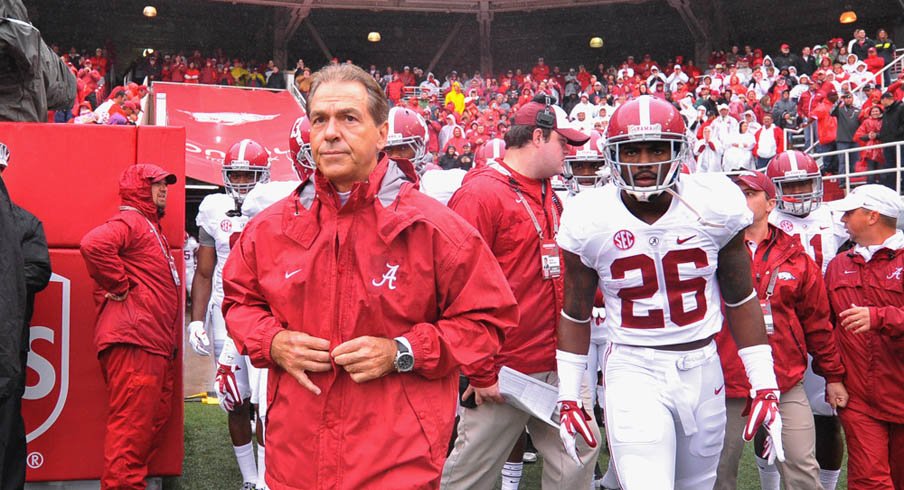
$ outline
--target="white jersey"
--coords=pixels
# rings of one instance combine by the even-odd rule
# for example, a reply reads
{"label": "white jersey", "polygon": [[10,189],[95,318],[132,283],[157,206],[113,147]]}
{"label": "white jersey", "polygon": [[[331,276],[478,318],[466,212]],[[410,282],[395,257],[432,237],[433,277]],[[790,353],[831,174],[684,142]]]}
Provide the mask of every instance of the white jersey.
{"label": "white jersey", "polygon": [[448,170],[430,170],[424,173],[420,178],[420,191],[446,205],[456,191],[461,187],[466,171],[462,169],[452,169]]}
{"label": "white jersey", "polygon": [[185,241],[183,249],[183,254],[185,270],[185,281],[190,296],[191,286],[197,265],[197,251],[199,247],[198,241],[194,237],[189,235]]}
{"label": "white jersey", "polygon": [[274,181],[257,184],[246,196],[242,205],[242,214],[247,217],[252,218],[268,207],[288,196],[300,185],[300,181]]}
{"label": "white jersey", "polygon": [[564,211],[557,241],[561,248],[580,256],[583,263],[597,271],[605,302],[606,320],[613,343],[643,346],[655,346],[685,343],[705,338],[718,332],[722,328],[721,296],[716,275],[718,255],[721,249],[753,220],[741,190],[722,174],[682,175],[676,189],[682,199],[695,209],[673,197],[669,210],[651,226],[630,213],[622,201],[619,189],[612,185],[582,192],[573,198]]}
{"label": "white jersey", "polygon": [[230,196],[221,193],[206,196],[201,202],[196,222],[199,227],[204,229],[214,239],[217,256],[217,261],[214,273],[211,297],[211,302],[221,305],[224,297],[222,272],[231,248],[231,237],[235,234],[236,238],[250,218],[241,215],[232,217],[226,214],[235,209],[235,202]]}
{"label": "white jersey", "polygon": [[797,216],[781,212],[776,208],[770,213],[769,222],[791,236],[797,237],[801,242],[806,252],[817,264],[824,275],[827,269],[828,264],[835,256],[838,249],[847,240],[849,236],[840,220],[841,213],[833,212],[828,205],[822,204],[805,217]]}
{"label": "white jersey", "polygon": [[[590,324],[591,328],[591,342],[598,345],[605,345],[609,340],[610,335],[608,326],[606,322],[606,312],[604,307],[594,307],[592,310],[592,320]],[[560,196],[563,205],[563,209],[567,209],[578,193],[568,192]]]}

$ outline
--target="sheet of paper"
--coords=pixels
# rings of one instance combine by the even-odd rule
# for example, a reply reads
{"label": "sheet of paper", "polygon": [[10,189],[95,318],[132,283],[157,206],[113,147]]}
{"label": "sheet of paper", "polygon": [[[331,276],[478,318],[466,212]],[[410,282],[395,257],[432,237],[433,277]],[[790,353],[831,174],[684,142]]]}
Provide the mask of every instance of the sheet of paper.
{"label": "sheet of paper", "polygon": [[498,379],[500,392],[507,403],[557,428],[558,424],[557,407],[558,391],[556,387],[504,366],[500,370]]}

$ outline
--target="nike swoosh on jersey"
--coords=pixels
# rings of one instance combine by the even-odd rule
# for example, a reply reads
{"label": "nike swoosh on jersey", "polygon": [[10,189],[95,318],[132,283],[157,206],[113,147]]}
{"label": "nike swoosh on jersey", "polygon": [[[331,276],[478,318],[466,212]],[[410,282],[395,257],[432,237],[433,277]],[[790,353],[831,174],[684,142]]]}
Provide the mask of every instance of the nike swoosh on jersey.
{"label": "nike swoosh on jersey", "polygon": [[692,236],[683,239],[681,238],[677,238],[677,243],[680,244],[678,245],[683,244],[688,241],[697,236],[695,235],[690,235]]}
{"label": "nike swoosh on jersey", "polygon": [[843,270],[844,274],[852,274],[858,272],[854,270],[852,271],[845,270],[844,272]]}
{"label": "nike swoosh on jersey", "polygon": [[297,269],[297,270],[290,272],[286,272],[285,275],[285,279],[289,279],[290,278],[302,270],[303,269]]}
{"label": "nike swoosh on jersey", "polygon": [[718,388],[715,389],[714,392],[715,395],[719,395],[722,391],[724,389],[725,385],[724,384]]}

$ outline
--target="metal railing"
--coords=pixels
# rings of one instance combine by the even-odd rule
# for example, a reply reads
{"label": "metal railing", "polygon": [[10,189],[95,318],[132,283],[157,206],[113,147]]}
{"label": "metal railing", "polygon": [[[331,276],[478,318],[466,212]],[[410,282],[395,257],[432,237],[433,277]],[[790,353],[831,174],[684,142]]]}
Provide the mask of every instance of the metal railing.
{"label": "metal railing", "polygon": [[[827,181],[844,181],[843,187],[846,193],[850,192],[852,185],[858,185],[867,182],[852,182],[852,180],[876,175],[894,174],[894,189],[901,195],[902,154],[904,156],[904,141],[893,142],[855,148],[822,153],[810,154],[815,159],[824,161],[825,157],[837,156],[843,164],[844,171],[836,175],[826,176],[822,178]],[[884,149],[891,147],[895,147],[895,160],[890,167],[889,162],[885,162],[886,168],[856,172],[851,172],[852,160],[852,154],[871,149]]]}
{"label": "metal railing", "polygon": [[893,84],[904,70],[904,49],[899,49],[895,51],[896,58],[886,65],[872,77],[869,80],[865,81],[853,89],[852,88],[852,93],[856,94],[862,91],[866,86],[874,83],[876,78],[878,78],[883,89],[886,87],[884,73],[888,71]]}
{"label": "metal railing", "polygon": [[[814,148],[817,142],[817,136],[815,132],[816,125],[812,124],[808,124],[807,126],[796,129],[783,129],[785,148],[789,150],[796,149],[808,153]],[[809,140],[811,143],[808,148],[806,144],[808,134],[809,132]]]}

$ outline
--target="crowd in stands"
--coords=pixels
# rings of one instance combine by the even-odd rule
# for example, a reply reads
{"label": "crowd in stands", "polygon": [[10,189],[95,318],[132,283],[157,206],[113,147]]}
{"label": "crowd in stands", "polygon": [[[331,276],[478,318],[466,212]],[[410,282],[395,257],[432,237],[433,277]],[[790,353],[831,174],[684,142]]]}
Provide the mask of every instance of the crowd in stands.
{"label": "crowd in stands", "polygon": [[[901,80],[891,80],[891,70],[881,70],[895,59],[896,46],[883,28],[871,40],[863,29],[856,29],[850,41],[835,37],[825,43],[795,49],[783,42],[772,55],[748,45],[713,52],[704,67],[680,55],[660,63],[647,54],[613,64],[563,69],[548,65],[542,57],[528,70],[513,67],[495,76],[477,71],[466,73],[454,70],[441,77],[417,67],[369,69],[394,106],[405,106],[420,113],[426,120],[430,134],[428,150],[442,167],[470,166],[474,155],[489,139],[502,137],[509,125],[509,116],[537,95],[548,95],[551,104],[560,105],[581,130],[604,132],[613,111],[623,102],[646,93],[674,103],[685,117],[696,142],[694,148],[698,170],[709,171],[761,167],[785,147],[784,129],[806,129],[806,147],[822,152],[901,140],[900,102],[904,95]],[[220,49],[209,57],[196,50],[191,55],[150,52],[131,67],[132,80],[226,85],[280,89],[286,87],[286,77],[271,59],[266,64],[225,55]],[[110,62],[101,48],[90,57],[72,48],[63,56],[79,79],[79,97],[71,115],[56,115],[56,121],[118,123],[134,121],[140,110],[137,104],[148,88],[134,84],[104,92],[102,80]],[[310,90],[312,69],[299,59],[294,70],[295,85],[303,96]],[[860,169],[881,167],[886,161],[880,151],[864,151],[851,161],[860,161]],[[839,160],[827,157],[822,166],[829,174],[841,171]],[[894,97],[889,105],[880,101],[886,91]]]}

